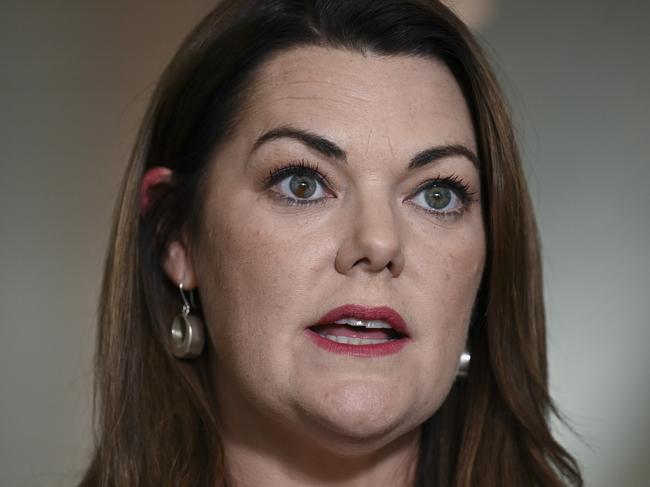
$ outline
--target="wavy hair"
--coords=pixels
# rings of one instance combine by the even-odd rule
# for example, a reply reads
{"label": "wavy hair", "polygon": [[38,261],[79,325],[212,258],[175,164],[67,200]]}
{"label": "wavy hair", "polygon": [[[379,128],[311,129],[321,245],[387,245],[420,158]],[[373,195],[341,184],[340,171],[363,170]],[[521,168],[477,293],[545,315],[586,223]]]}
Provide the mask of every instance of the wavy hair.
{"label": "wavy hair", "polygon": [[[456,383],[441,407],[422,426],[415,487],[582,486],[577,463],[550,434],[549,416],[558,413],[549,395],[541,266],[538,234],[506,103],[480,46],[462,22],[440,2],[432,0],[224,0],[186,38],[159,81],[137,139],[116,206],[100,300],[95,370],[96,448],[80,487],[196,487],[231,486],[226,471],[210,363],[214,351],[208,346],[200,358],[190,363],[174,359],[167,340],[169,323],[179,308],[178,291],[164,275],[160,264],[167,244],[184,233],[196,231],[209,156],[235,129],[257,69],[274,54],[297,46],[322,46],[383,55],[407,55],[440,60],[449,68],[462,90],[471,114],[479,151],[483,214],[487,241],[486,265],[470,330],[472,361],[467,379]],[[141,216],[139,186],[145,172],[155,165],[171,168],[174,178],[158,187],[145,216]]]}

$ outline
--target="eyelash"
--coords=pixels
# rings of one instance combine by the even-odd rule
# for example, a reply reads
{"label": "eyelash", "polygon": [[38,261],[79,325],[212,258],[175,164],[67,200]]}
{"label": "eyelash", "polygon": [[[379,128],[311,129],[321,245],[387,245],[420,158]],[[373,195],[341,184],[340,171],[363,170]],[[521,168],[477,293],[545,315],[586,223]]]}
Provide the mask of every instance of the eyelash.
{"label": "eyelash", "polygon": [[[326,188],[332,186],[327,177],[321,173],[317,164],[313,164],[303,159],[302,159],[278,168],[270,170],[264,182],[264,187],[269,188],[275,185],[279,182],[290,176],[308,176],[313,177],[322,185]],[[315,200],[301,200],[288,197],[275,191],[273,195],[284,201],[287,205],[294,206],[307,206],[320,204],[324,204],[328,198],[322,198]]]}
{"label": "eyelash", "polygon": [[[470,191],[469,184],[456,175],[444,177],[440,176],[426,181],[419,186],[411,198],[426,189],[437,185],[451,189],[459,199],[462,206],[458,209],[449,211],[440,211],[429,209],[419,205],[412,205],[417,209],[433,215],[440,219],[456,218],[461,216],[466,209],[468,204],[475,201],[475,193]],[[317,164],[313,164],[308,161],[302,159],[278,168],[270,170],[264,182],[264,187],[268,189],[289,176],[309,176],[314,178],[328,190],[331,185],[327,177],[321,173]],[[329,198],[321,198],[314,200],[302,200],[291,198],[277,192],[272,195],[280,199],[289,206],[308,206],[324,204]]]}

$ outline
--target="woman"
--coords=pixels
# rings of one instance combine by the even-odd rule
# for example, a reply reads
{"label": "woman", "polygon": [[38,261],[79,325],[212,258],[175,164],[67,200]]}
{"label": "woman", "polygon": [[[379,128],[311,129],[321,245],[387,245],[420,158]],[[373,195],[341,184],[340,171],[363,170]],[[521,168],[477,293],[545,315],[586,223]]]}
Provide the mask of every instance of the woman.
{"label": "woman", "polygon": [[106,269],[100,312],[97,357],[100,441],[83,486],[305,486],[309,485],[438,486],[538,486],[582,485],[576,463],[551,436],[546,417],[555,411],[548,393],[541,269],[535,224],[508,116],[498,87],[477,44],[462,23],[440,3],[420,1],[229,0],[219,4],[186,40],[161,80],[144,123],[121,191]]}

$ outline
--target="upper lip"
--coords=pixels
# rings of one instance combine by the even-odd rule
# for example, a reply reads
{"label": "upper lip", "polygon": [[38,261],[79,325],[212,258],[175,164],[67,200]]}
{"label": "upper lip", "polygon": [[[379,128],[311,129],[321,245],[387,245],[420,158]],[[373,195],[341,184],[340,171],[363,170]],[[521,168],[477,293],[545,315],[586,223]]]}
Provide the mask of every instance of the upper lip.
{"label": "upper lip", "polygon": [[399,313],[393,309],[387,306],[383,306],[375,307],[357,304],[347,304],[342,306],[332,309],[319,319],[319,321],[312,326],[331,324],[340,319],[345,318],[354,318],[362,320],[381,320],[385,321],[397,332],[406,336],[408,327],[406,323]]}

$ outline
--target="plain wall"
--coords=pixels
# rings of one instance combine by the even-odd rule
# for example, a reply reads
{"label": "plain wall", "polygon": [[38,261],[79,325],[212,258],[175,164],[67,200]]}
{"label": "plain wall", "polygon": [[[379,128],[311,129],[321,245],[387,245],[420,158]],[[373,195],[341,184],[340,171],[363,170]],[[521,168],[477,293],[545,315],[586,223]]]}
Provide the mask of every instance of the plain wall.
{"label": "plain wall", "polygon": [[[125,1],[101,2],[26,0],[0,2],[0,164],[0,272],[0,486],[71,486],[87,462],[92,441],[92,357],[96,308],[111,211],[136,127],[157,77],[184,35],[212,7],[210,1]],[[551,391],[582,441],[558,426],[558,435],[583,466],[588,487],[650,486],[650,352],[650,190],[650,92],[650,2],[639,0],[611,1],[501,0],[494,20],[480,32],[512,104],[542,237],[548,314]]]}

